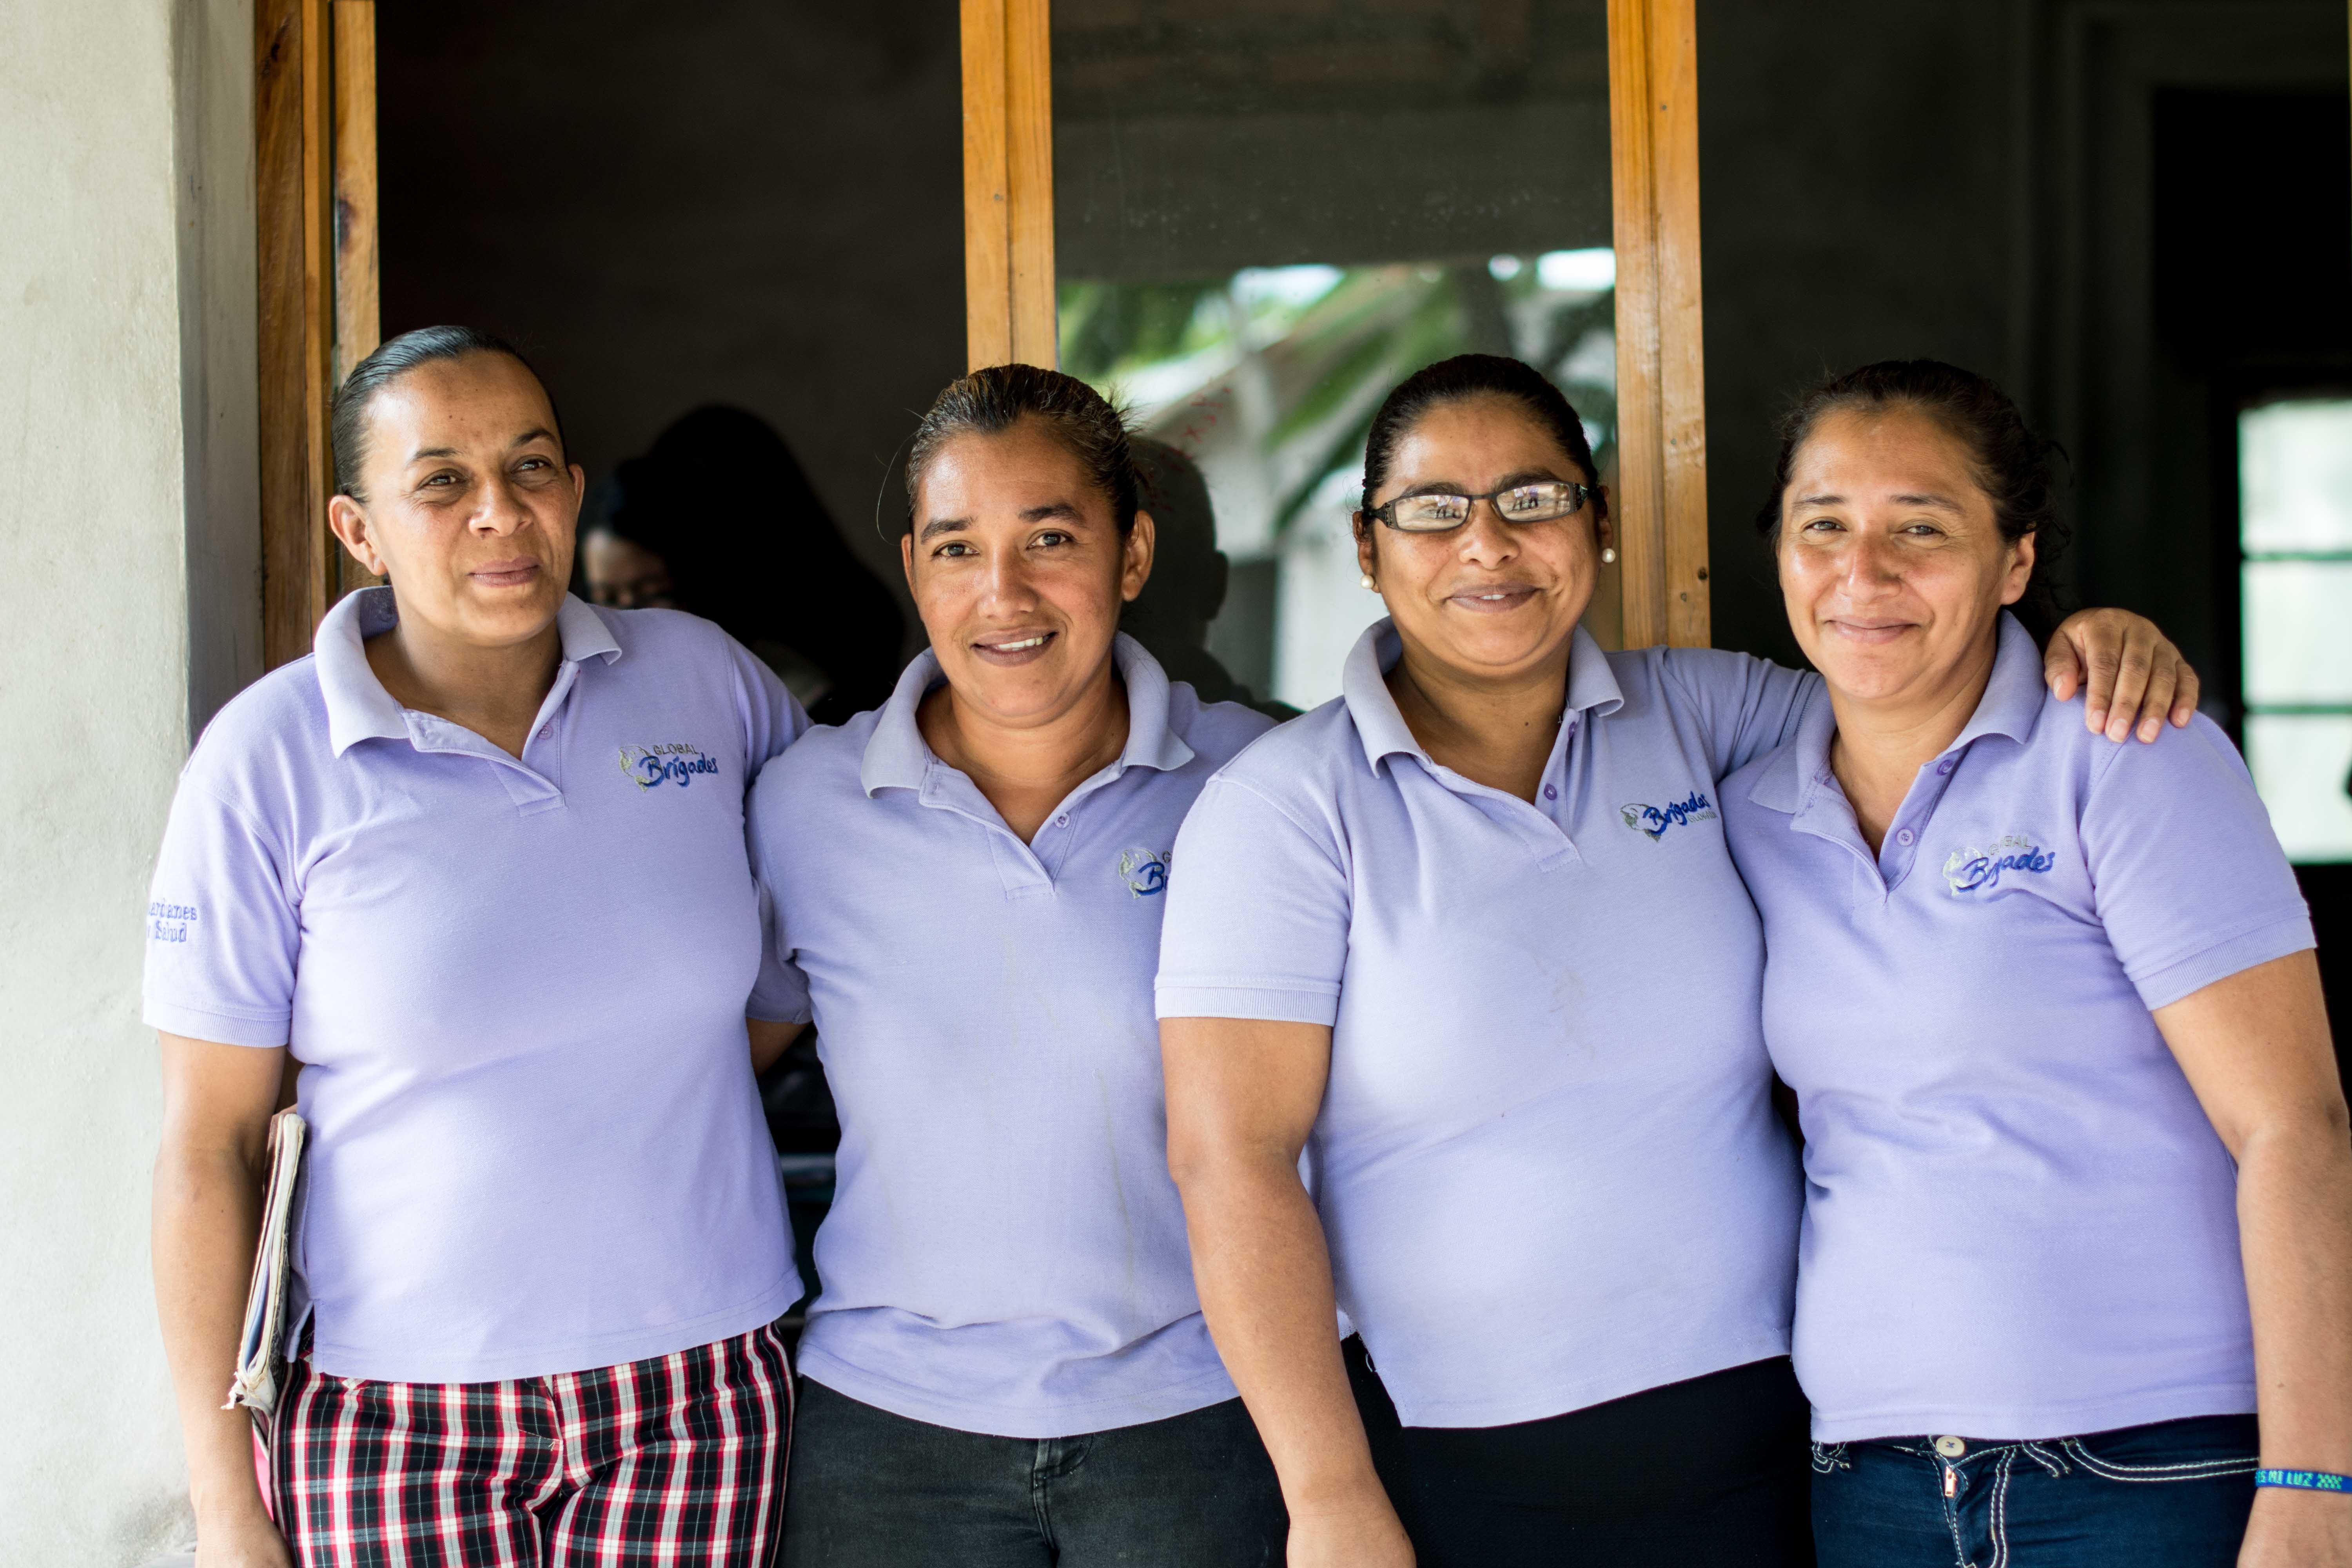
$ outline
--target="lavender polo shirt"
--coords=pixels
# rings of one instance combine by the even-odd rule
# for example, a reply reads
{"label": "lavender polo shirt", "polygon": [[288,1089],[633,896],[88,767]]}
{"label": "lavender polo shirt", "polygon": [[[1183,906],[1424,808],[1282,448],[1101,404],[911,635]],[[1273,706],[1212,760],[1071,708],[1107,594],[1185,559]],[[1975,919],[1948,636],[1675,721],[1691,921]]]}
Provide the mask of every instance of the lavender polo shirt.
{"label": "lavender polo shirt", "polygon": [[1772,1112],[1758,1009],[1763,952],[1756,915],[1724,846],[1716,780],[1781,740],[1817,682],[1741,654],[1662,647],[1608,655],[1580,629],[1571,648],[1565,718],[1533,805],[1437,765],[1413,740],[1382,679],[1399,647],[1386,620],[1369,630],[1346,662],[1342,696],[1256,743],[1210,783],[1180,837],[1157,993],[1160,1016],[1248,1018],[1332,1026],[1330,1079],[1307,1152],[1339,1294],[1408,1426],[1480,1427],[1544,1417],[1786,1352],[1801,1189],[1790,1138]]}
{"label": "lavender polo shirt", "polygon": [[599,610],[568,598],[559,613],[562,659],[520,761],[461,726],[398,706],[368,667],[362,638],[394,624],[392,590],[369,589],[342,599],[319,628],[315,655],[271,672],[220,711],[197,745],[176,791],[149,909],[144,1018],[161,1031],[241,1047],[290,1046],[312,1139],[296,1264],[315,1320],[314,1364],[328,1374],[413,1382],[481,1382],[595,1368],[687,1349],[769,1322],[801,1294],[743,1026],[761,952],[756,896],[744,852],[743,800],[750,780],[805,726],[801,710],[768,668],[709,622],[674,612]]}
{"label": "lavender polo shirt", "polygon": [[2234,1171],[2150,1013],[2242,969],[2314,945],[2306,909],[2242,763],[2223,734],[2204,718],[2151,745],[2109,745],[2047,693],[2032,637],[2004,615],[1991,682],[1968,726],[1918,776],[1874,857],[1827,763],[1835,716],[1818,703],[1790,744],[1724,784],[1727,826],[1768,932],[1765,1029],[1776,1066],[1801,1098],[1807,1186],[1794,1353],[1821,1442],[1935,1433],[2031,1440],[2255,1407],[2251,1334],[2234,1214]]}
{"label": "lavender polo shirt", "polygon": [[751,804],[752,855],[772,912],[774,959],[754,1001],[758,1016],[813,1021],[842,1125],[835,1203],[815,1241],[822,1289],[800,1346],[800,1367],[818,1384],[905,1417],[967,1431],[1022,1438],[1069,1436],[1170,1417],[1235,1396],[1199,1313],[1180,1200],[1166,1168],[1163,1089],[1150,995],[1175,832],[1208,775],[1271,724],[1237,704],[1203,705],[1124,635],[1114,651],[1131,715],[1123,753],[1076,788],[1024,845],[968,777],[930,752],[916,724],[917,705],[940,678],[935,655],[920,655],[883,708],[813,733],[762,777]]}

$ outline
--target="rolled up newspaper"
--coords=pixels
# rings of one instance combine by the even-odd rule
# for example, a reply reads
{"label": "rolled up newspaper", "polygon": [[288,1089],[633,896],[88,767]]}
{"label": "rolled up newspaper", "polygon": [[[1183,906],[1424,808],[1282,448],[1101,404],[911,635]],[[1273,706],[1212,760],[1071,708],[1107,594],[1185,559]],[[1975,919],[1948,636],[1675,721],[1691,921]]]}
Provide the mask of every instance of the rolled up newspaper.
{"label": "rolled up newspaper", "polygon": [[279,1110],[271,1120],[268,1141],[268,1174],[261,1227],[241,1335],[236,1370],[224,1408],[244,1407],[265,1416],[274,1409],[286,1361],[285,1320],[289,1278],[290,1227],[301,1170],[308,1125],[295,1110]]}

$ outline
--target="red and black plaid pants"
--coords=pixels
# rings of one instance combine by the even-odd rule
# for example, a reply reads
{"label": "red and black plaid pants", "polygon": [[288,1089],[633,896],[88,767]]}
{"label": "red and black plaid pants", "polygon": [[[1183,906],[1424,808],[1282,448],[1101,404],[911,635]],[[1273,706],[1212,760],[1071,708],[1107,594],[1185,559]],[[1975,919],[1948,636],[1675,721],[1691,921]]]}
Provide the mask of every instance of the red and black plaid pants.
{"label": "red and black plaid pants", "polygon": [[425,1385],[320,1375],[303,1356],[289,1368],[268,1445],[275,1515],[300,1568],[769,1568],[781,1538],[784,1465],[793,1398],[786,1347],[773,1325],[690,1350],[599,1370],[493,1383]]}

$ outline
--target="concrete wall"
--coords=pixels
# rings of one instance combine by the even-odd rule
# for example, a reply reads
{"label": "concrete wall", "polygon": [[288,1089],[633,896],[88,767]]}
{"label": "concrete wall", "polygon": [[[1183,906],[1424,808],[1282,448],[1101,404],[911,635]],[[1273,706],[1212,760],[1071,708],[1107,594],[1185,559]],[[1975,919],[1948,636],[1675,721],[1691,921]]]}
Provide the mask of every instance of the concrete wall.
{"label": "concrete wall", "polygon": [[116,1568],[144,1561],[185,1535],[183,1464],[147,1277],[147,1177],[159,1120],[154,1045],[137,1020],[141,919],[152,857],[195,710],[253,670],[258,620],[253,534],[249,8],[230,0],[4,0],[0,22],[0,723],[15,759],[0,774],[0,1010],[11,1030],[0,1064],[0,1562],[55,1568]]}

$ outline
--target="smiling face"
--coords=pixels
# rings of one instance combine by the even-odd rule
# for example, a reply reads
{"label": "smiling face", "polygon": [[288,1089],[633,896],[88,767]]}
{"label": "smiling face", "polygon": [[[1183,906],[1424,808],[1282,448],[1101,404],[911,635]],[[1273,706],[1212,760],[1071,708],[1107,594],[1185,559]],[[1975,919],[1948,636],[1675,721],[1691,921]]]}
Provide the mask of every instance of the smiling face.
{"label": "smiling face", "polygon": [[1112,643],[1121,605],[1139,592],[1150,573],[1153,535],[1150,515],[1139,512],[1132,530],[1122,539],[1111,504],[1077,459],[1040,420],[1026,417],[1003,433],[959,435],[940,447],[920,474],[914,529],[901,543],[907,579],[933,649],[960,704],[977,717],[1008,728],[1033,728],[1066,715],[1110,677]]}
{"label": "smiling face", "polygon": [[1795,456],[1782,501],[1777,552],[1780,583],[1791,626],[1803,651],[1840,696],[1872,703],[1938,702],[1990,666],[2000,608],[2023,596],[2035,552],[2031,533],[2013,542],[2001,537],[1991,501],[1979,486],[1965,445],[1921,412],[1899,407],[1882,411],[1838,410],[1823,416]]}
{"label": "smiling face", "polygon": [[377,392],[368,410],[361,498],[339,496],[331,503],[330,524],[358,560],[394,583],[404,626],[463,646],[502,648],[530,641],[551,626],[566,595],[584,475],[564,462],[549,399],[531,373],[504,353],[479,353],[420,365]]}
{"label": "smiling face", "polygon": [[[1359,514],[1359,563],[1374,580],[1409,655],[1471,683],[1512,682],[1555,662],[1564,667],[1569,638],[1591,598],[1610,527],[1592,502],[1567,517],[1538,523],[1507,523],[1483,500],[1460,528],[1439,533],[1406,533]],[[1517,398],[1480,395],[1441,405],[1422,416],[1393,447],[1388,479],[1370,501],[1377,507],[1405,496],[1443,491],[1477,495],[1538,479],[1590,484],[1592,479]]]}

